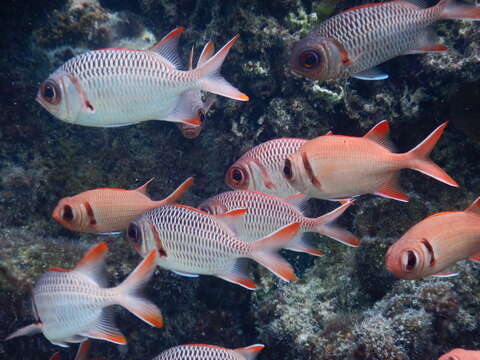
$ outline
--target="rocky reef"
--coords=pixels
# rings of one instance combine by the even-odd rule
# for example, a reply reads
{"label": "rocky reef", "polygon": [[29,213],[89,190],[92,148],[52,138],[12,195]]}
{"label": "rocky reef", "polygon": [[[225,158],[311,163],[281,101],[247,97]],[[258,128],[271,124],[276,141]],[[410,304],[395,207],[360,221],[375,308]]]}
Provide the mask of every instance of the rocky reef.
{"label": "rocky reef", "polygon": [[[289,46],[328,16],[358,3],[350,1],[322,0],[279,0],[273,5],[260,1],[140,0],[58,0],[39,3],[21,0],[5,5],[0,17],[3,28],[2,35],[0,123],[0,242],[2,249],[0,256],[0,339],[31,321],[29,291],[35,279],[50,266],[73,267],[85,250],[101,239],[107,241],[110,248],[107,271],[111,285],[118,284],[140,261],[123,236],[105,237],[73,233],[56,224],[50,215],[58,199],[92,188],[103,187],[136,188],[154,175],[156,179],[148,189],[155,200],[166,196],[187,177],[194,176],[197,182],[181,201],[195,206],[207,197],[228,189],[222,180],[227,167],[251,146],[279,136],[312,138],[332,129],[334,133],[361,136],[379,120],[390,120],[392,138],[399,151],[407,151],[424,139],[440,122],[451,121],[431,158],[457,180],[461,187],[454,189],[414,171],[402,171],[401,184],[410,198],[409,204],[372,196],[362,196],[341,221],[361,238],[362,246],[355,250],[326,239],[318,239],[318,247],[327,255],[317,259],[284,251],[302,279],[286,285],[257,265],[251,267],[260,289],[253,293],[215,278],[185,279],[159,268],[147,291],[165,315],[165,329],[152,329],[124,310],[116,311],[116,321],[130,343],[125,347],[94,341],[92,355],[115,359],[149,359],[168,347],[184,343],[208,343],[234,347],[264,342],[267,346],[258,359],[390,359],[432,360],[454,347],[479,348],[480,298],[479,266],[467,261],[458,264],[460,275],[456,278],[438,280],[396,281],[384,269],[383,258],[388,246],[416,222],[437,211],[463,209],[480,194],[480,128],[478,124],[480,72],[479,26],[473,22],[445,21],[434,27],[450,51],[444,54],[399,57],[382,66],[391,77],[386,81],[366,82],[354,79],[320,82],[293,76],[288,67]],[[65,60],[88,49],[107,47],[147,48],[175,26],[187,27],[179,47],[186,64],[191,46],[198,52],[209,39],[219,48],[237,33],[241,35],[222,68],[223,75],[251,98],[247,104],[219,97],[199,138],[186,140],[172,123],[153,121],[133,126],[107,129],[80,127],[54,119],[33,100],[40,83]],[[0,343],[0,359],[45,359],[58,349],[40,335]],[[310,201],[312,216],[333,209],[334,203]]]}

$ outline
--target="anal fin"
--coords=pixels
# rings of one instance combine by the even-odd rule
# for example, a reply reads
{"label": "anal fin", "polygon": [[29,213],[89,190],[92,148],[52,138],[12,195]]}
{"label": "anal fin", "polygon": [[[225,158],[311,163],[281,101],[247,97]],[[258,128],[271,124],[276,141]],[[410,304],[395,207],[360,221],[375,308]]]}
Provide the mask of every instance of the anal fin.
{"label": "anal fin", "polygon": [[382,196],[388,198],[404,202],[408,202],[409,200],[408,196],[401,191],[398,182],[398,172],[395,172],[388,181],[384,183],[381,187],[374,192],[374,194]]}
{"label": "anal fin", "polygon": [[172,270],[170,270],[174,273],[180,276],[191,278],[196,278],[200,276],[198,274],[194,274],[186,273]]}
{"label": "anal fin", "polygon": [[374,68],[369,69],[351,76],[353,77],[362,80],[373,81],[380,80],[384,80],[389,78],[389,75],[385,73],[375,66]]}
{"label": "anal fin", "polygon": [[238,259],[233,266],[229,273],[225,274],[220,274],[216,276],[227,281],[241,286],[249,290],[256,290],[256,285],[253,280],[250,279],[248,275],[248,264],[245,259]]}
{"label": "anal fin", "polygon": [[114,343],[123,345],[127,344],[127,341],[123,335],[114,323],[112,314],[110,309],[107,308],[102,310],[102,312],[97,321],[92,328],[85,332],[80,334],[81,335],[91,338],[105,340]]}

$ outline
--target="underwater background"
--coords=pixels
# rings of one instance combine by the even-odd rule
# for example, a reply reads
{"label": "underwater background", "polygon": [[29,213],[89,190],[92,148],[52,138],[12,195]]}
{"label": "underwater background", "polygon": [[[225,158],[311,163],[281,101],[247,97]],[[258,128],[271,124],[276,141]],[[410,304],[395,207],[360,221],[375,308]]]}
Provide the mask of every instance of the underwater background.
{"label": "underwater background", "polygon": [[[287,64],[291,44],[309,32],[319,21],[360,2],[327,0],[228,1],[160,0],[54,0],[44,1],[4,0],[0,6],[1,45],[0,82],[0,339],[33,320],[29,295],[36,278],[51,266],[72,268],[85,251],[100,240],[108,241],[107,274],[111,284],[118,284],[141,260],[122,235],[108,237],[70,232],[51,219],[51,212],[60,198],[98,187],[136,188],[154,176],[149,192],[154,199],[164,198],[189,176],[195,176],[195,184],[180,201],[193,206],[211,196],[229,189],[223,180],[227,168],[252,146],[277,137],[313,138],[331,130],[337,134],[361,136],[384,118],[390,122],[392,139],[401,153],[411,149],[444,120],[450,124],[430,157],[461,185],[455,189],[410,169],[402,172],[400,183],[410,198],[408,204],[365,194],[341,219],[341,223],[357,235],[363,244],[356,250],[318,236],[318,248],[326,254],[320,258],[284,251],[301,279],[287,284],[260,266],[250,267],[259,288],[254,293],[214,277],[184,278],[159,268],[146,291],[165,316],[165,328],[150,328],[123,309],[116,307],[116,322],[128,340],[127,347],[93,340],[91,357],[114,359],[151,359],[166,348],[185,343],[208,343],[234,348],[261,342],[267,346],[257,359],[338,359],[433,360],[454,347],[480,349],[480,265],[465,260],[455,266],[461,275],[450,279],[396,280],[384,269],[384,255],[389,246],[418,221],[435,212],[465,209],[480,193],[480,25],[464,21],[437,22],[435,29],[449,50],[446,54],[397,57],[381,66],[390,76],[389,80],[369,82],[354,79],[320,82],[293,76]],[[237,33],[241,35],[221,69],[225,78],[251,97],[247,104],[218,96],[200,136],[193,140],[185,139],[173,123],[154,121],[121,128],[92,128],[73,125],[57,120],[33,100],[40,84],[56,68],[70,58],[87,50],[109,47],[147,48],[176,26],[186,26],[179,49],[186,64],[191,46],[198,52],[209,39],[219,47]],[[48,359],[58,349],[41,335],[0,342],[0,359]],[[322,214],[336,207],[331,201],[310,200],[310,214]],[[73,358],[76,346],[71,346],[69,357]]]}

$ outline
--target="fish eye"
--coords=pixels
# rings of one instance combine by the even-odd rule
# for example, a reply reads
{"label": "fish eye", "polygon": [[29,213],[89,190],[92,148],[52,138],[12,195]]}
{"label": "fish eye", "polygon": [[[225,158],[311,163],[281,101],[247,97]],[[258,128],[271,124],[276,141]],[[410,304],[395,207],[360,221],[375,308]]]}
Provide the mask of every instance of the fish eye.
{"label": "fish eye", "polygon": [[128,239],[132,241],[135,244],[139,244],[141,241],[141,235],[137,225],[134,223],[130,223],[127,230],[127,235]]}
{"label": "fish eye", "polygon": [[315,50],[309,50],[302,52],[298,58],[298,62],[301,67],[305,69],[313,69],[317,67],[321,64],[321,57],[319,53]]}
{"label": "fish eye", "polygon": [[248,175],[244,169],[240,167],[233,167],[229,169],[227,176],[231,185],[235,187],[247,187]]}
{"label": "fish eye", "polygon": [[73,210],[70,205],[65,205],[63,208],[63,210],[62,219],[68,222],[71,222],[74,218]]}
{"label": "fish eye", "polygon": [[283,172],[287,180],[291,180],[293,176],[291,164],[291,162],[288,158],[287,160],[286,158],[284,167]]}
{"label": "fish eye", "polygon": [[403,267],[406,272],[410,272],[414,270],[414,269],[417,264],[417,257],[415,253],[412,251],[410,250],[405,253],[404,254],[402,258],[402,263]]}
{"label": "fish eye", "polygon": [[61,99],[61,94],[60,90],[58,86],[54,81],[50,80],[46,80],[42,85],[40,93],[42,98],[47,102],[53,105],[57,105],[60,101]]}

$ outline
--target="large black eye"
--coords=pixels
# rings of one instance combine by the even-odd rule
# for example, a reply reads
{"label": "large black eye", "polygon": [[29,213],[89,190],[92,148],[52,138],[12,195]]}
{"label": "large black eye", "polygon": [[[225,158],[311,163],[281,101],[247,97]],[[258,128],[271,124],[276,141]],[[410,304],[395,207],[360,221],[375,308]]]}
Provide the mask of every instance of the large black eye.
{"label": "large black eye", "polygon": [[137,244],[141,242],[141,239],[140,232],[137,225],[133,223],[130,223],[127,230],[127,235],[128,237],[132,242]]}
{"label": "large black eye", "polygon": [[291,180],[293,176],[292,170],[291,167],[291,161],[288,159],[286,159],[283,171],[284,174],[287,179],[287,180]]}
{"label": "large black eye", "polygon": [[59,103],[61,99],[61,95],[60,90],[58,86],[54,81],[50,80],[46,80],[42,85],[40,93],[42,98],[49,103],[55,105]]}
{"label": "large black eye", "polygon": [[413,251],[408,251],[407,254],[406,270],[408,271],[412,271],[415,268],[417,261],[416,257]]}
{"label": "large black eye", "polygon": [[238,169],[234,169],[232,172],[232,179],[237,182],[241,182],[243,178],[242,172]]}
{"label": "large black eye", "polygon": [[63,214],[62,216],[63,220],[67,221],[69,222],[73,220],[74,216],[73,211],[70,205],[65,205],[63,209]]}
{"label": "large black eye", "polygon": [[313,50],[307,50],[303,52],[302,52],[298,58],[298,62],[301,67],[307,69],[313,69],[317,67],[321,64],[321,57],[319,53],[317,51]]}

